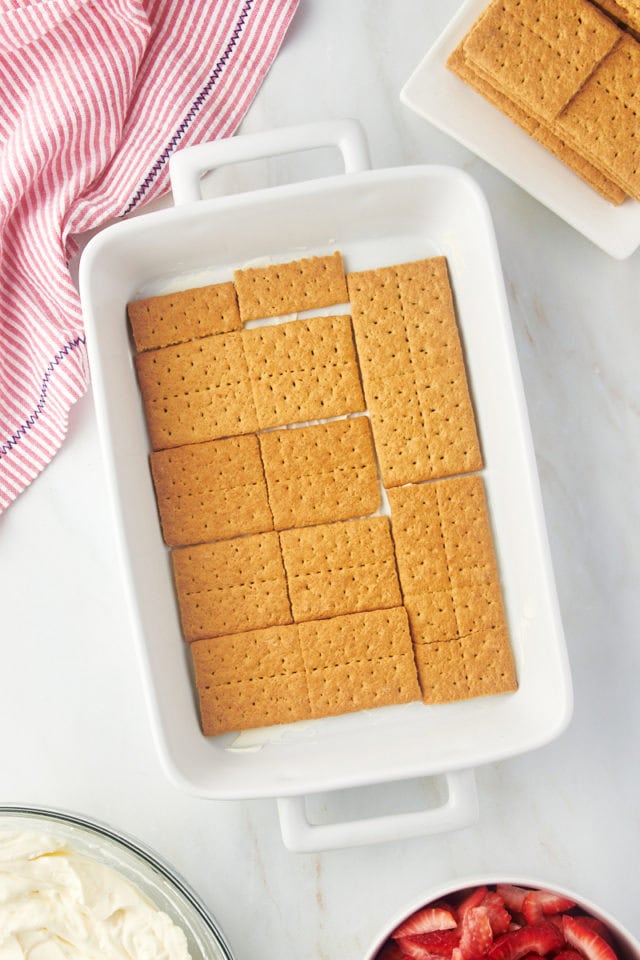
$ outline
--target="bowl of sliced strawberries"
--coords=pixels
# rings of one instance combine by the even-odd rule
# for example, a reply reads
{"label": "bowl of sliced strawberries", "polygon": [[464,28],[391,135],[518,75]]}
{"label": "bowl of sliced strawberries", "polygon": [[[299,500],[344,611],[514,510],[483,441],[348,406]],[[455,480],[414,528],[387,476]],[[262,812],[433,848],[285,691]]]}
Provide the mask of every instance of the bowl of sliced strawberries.
{"label": "bowl of sliced strawberries", "polygon": [[390,925],[366,956],[367,960],[541,960],[640,960],[640,942],[604,911],[569,891],[520,880],[494,880],[470,881],[437,892],[406,912],[402,919]]}

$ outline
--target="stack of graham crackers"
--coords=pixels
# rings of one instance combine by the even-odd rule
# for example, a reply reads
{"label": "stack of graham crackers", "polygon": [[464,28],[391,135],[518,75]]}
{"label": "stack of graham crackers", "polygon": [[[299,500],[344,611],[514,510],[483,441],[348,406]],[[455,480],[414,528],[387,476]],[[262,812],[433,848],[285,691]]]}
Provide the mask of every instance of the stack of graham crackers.
{"label": "stack of graham crackers", "polygon": [[640,0],[493,0],[448,60],[448,67],[567,165],[611,203],[618,205],[627,197],[640,198]]}
{"label": "stack of graham crackers", "polygon": [[[163,535],[171,554],[184,637],[192,652],[203,732],[208,735],[417,700],[438,703],[515,690],[516,682],[482,480],[482,462],[445,258],[440,257],[345,276],[340,253],[261,268],[237,270],[231,282],[131,302],[128,311],[136,347],[136,365],[152,449],[150,461]],[[352,312],[244,327],[246,323],[348,303]],[[387,498],[390,516],[381,510]]]}

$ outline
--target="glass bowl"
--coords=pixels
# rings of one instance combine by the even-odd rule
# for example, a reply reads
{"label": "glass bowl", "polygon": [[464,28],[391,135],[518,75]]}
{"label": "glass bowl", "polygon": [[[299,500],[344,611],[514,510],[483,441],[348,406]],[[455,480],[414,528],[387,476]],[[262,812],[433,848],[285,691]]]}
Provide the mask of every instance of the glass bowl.
{"label": "glass bowl", "polygon": [[234,960],[221,930],[201,900],[175,870],[139,842],[106,826],[72,813],[13,805],[0,805],[0,831],[12,831],[45,832],[62,840],[79,853],[102,863],[119,872],[138,887],[157,908],[167,914],[186,936],[192,960]]}

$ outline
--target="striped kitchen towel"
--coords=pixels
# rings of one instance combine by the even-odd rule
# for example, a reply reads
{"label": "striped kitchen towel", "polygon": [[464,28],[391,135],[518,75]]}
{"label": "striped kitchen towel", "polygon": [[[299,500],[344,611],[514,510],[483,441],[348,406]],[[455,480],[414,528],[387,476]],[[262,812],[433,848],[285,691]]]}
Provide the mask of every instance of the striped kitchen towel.
{"label": "striped kitchen towel", "polygon": [[113,219],[127,214],[168,189],[168,159],[175,150],[197,142],[231,135],[245,114],[278,49],[299,0],[0,0],[0,341],[0,512],[11,503],[52,458],[66,435],[70,406],[87,391],[88,371],[80,303],[67,266],[75,249],[74,236]]}

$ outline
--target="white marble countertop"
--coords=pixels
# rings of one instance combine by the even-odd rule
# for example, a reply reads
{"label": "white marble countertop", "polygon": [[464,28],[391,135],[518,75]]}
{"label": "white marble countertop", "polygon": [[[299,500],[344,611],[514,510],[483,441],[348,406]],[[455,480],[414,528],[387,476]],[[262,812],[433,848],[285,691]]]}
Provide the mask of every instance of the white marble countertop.
{"label": "white marble countertop", "polygon": [[[332,117],[354,116],[363,122],[375,167],[434,162],[464,167],[484,188],[494,216],[532,428],[575,693],[574,717],[567,731],[548,747],[478,770],[481,817],[475,826],[447,835],[313,855],[288,853],[282,843],[274,800],[216,802],[189,797],[167,782],[155,753],[132,645],[111,526],[91,393],[74,407],[66,446],[47,470],[0,519],[0,570],[2,625],[0,800],[66,808],[106,822],[139,837],[176,866],[201,895],[221,924],[237,960],[299,958],[359,960],[372,937],[399,908],[433,885],[473,873],[531,875],[578,890],[610,911],[640,937],[640,695],[640,550],[636,531],[640,528],[640,381],[640,252],[622,263],[609,258],[508,180],[400,105],[399,91],[410,72],[459,6],[458,0],[427,3],[422,0],[302,0],[287,39],[241,130],[253,131]],[[254,164],[211,178],[212,193],[338,171],[336,156],[322,150],[306,159]],[[385,788],[383,802],[367,788],[314,803],[331,818],[355,810],[363,816],[380,805],[419,807],[430,786],[421,782]]]}

